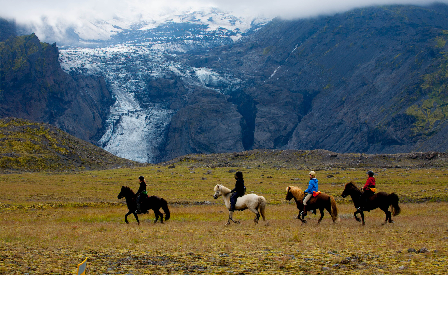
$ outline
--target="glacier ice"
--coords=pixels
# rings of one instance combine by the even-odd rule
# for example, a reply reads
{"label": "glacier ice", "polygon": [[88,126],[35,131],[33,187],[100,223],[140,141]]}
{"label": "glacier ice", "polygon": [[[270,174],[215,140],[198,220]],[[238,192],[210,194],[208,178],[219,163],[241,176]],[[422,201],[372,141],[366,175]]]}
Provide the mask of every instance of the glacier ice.
{"label": "glacier ice", "polygon": [[[96,22],[84,26],[83,32],[79,31],[79,35],[86,38],[84,46],[74,45],[60,48],[60,62],[63,69],[68,72],[74,71],[90,74],[100,74],[104,76],[117,102],[111,107],[109,116],[106,122],[105,132],[98,143],[101,147],[115,155],[140,162],[155,163],[160,161],[168,126],[175,111],[150,101],[141,106],[134,94],[145,93],[146,81],[150,78],[162,77],[168,73],[181,77],[188,83],[207,87],[214,90],[238,84],[239,80],[206,68],[194,68],[176,61],[176,55],[183,54],[189,51],[234,42],[250,29],[255,29],[252,19],[237,18],[214,8],[205,12],[195,11],[181,14],[176,13],[155,19],[133,23],[120,22],[120,26],[106,22]],[[107,44],[95,43],[86,39],[91,37],[107,39]]]}

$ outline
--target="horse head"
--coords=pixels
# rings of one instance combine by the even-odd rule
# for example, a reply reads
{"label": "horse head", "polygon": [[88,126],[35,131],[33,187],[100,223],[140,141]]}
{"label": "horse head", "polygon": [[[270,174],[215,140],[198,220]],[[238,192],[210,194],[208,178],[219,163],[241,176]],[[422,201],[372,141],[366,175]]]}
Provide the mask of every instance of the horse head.
{"label": "horse head", "polygon": [[291,186],[288,186],[286,189],[286,200],[289,201],[293,198],[293,196],[291,192]]}
{"label": "horse head", "polygon": [[128,187],[126,186],[122,186],[121,190],[117,197],[118,199],[125,198],[134,194],[132,190]]}
{"label": "horse head", "polygon": [[214,188],[214,191],[215,193],[213,197],[215,198],[213,199],[217,199],[221,194],[221,185],[217,184]]}
{"label": "horse head", "polygon": [[295,200],[299,200],[303,199],[304,195],[304,193],[300,188],[292,186],[288,186],[286,189],[287,194],[286,195],[286,200],[290,201],[293,197]]}
{"label": "horse head", "polygon": [[344,190],[341,195],[344,199],[347,196],[351,195],[354,193],[361,193],[361,192],[356,186],[353,182],[348,182],[350,183],[346,183]]}

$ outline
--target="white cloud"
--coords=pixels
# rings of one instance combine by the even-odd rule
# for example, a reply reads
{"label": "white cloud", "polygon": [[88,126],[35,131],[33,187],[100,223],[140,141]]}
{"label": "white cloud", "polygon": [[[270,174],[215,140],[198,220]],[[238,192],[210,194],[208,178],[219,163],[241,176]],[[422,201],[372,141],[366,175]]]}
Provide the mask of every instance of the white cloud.
{"label": "white cloud", "polygon": [[[99,20],[109,20],[114,17],[129,19],[150,18],[162,14],[168,9],[175,9],[179,10],[191,8],[209,7],[213,6],[243,16],[254,16],[294,18],[314,16],[321,14],[330,14],[364,6],[392,4],[416,4],[421,5],[434,3],[434,0],[324,0],[316,1],[280,0],[190,0],[185,1],[179,0],[67,0],[62,1],[58,0],[0,0],[0,17],[13,18],[21,23],[34,22],[40,22],[44,16],[49,23],[65,22],[65,24],[77,23],[79,18],[93,18]],[[441,2],[448,3],[448,0],[442,0]]]}
{"label": "white cloud", "polygon": [[[254,11],[267,17],[300,18],[314,16],[324,14],[333,14],[337,12],[341,12],[356,8],[378,5],[406,4],[427,5],[434,3],[434,0],[325,0],[313,1],[281,0],[272,1],[270,0],[246,0],[242,1],[234,0],[216,0],[215,2],[219,4],[219,8],[226,9],[230,9],[234,8],[239,11],[249,12]],[[448,3],[447,0],[437,1]]]}

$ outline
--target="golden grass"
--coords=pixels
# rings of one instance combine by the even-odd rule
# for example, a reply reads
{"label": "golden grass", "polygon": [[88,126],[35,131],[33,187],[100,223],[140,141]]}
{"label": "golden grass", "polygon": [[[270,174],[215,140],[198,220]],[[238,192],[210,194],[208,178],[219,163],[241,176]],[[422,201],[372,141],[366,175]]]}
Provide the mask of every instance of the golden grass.
{"label": "golden grass", "polygon": [[[402,203],[402,213],[394,219],[396,223],[383,225],[384,213],[379,209],[366,214],[366,226],[362,226],[352,218],[354,208],[351,202],[340,197],[345,180],[364,180],[364,171],[345,171],[328,178],[329,172],[319,172],[320,189],[334,195],[337,199],[341,221],[333,224],[327,212],[321,225],[317,224],[317,216],[311,215],[306,225],[293,218],[298,213],[295,204],[284,200],[286,185],[306,186],[306,172],[290,170],[262,169],[245,171],[245,180],[249,190],[266,197],[269,203],[267,207],[268,226],[253,223],[253,214],[247,211],[234,213],[243,223],[225,226],[228,214],[221,199],[212,199],[214,185],[218,182],[233,188],[234,178],[230,168],[192,168],[185,164],[172,169],[158,166],[150,166],[143,169],[124,169],[65,174],[32,173],[0,175],[0,274],[74,274],[78,263],[88,256],[87,274],[447,274],[448,216],[446,202],[431,202],[417,203],[420,197],[410,198],[413,203]],[[116,198],[121,185],[128,185],[137,189],[137,175],[146,175],[149,193],[168,199],[172,219],[162,224],[152,222],[155,214],[140,215],[141,225],[137,225],[133,217],[129,217],[131,224],[124,224],[125,204]],[[417,183],[425,189],[442,193],[444,186],[433,183],[435,175],[444,180],[445,172],[436,170],[407,171],[401,179],[402,170],[383,171],[377,179],[380,190],[412,194]],[[421,190],[419,195],[430,196]]]}

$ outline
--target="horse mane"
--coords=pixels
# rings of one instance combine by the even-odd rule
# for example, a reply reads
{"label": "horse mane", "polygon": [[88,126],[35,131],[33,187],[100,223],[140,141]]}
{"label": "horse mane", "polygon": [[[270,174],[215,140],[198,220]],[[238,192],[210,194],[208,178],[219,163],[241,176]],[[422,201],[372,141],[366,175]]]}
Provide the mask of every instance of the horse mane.
{"label": "horse mane", "polygon": [[299,188],[294,186],[290,186],[288,187],[287,188],[287,192],[289,191],[294,197],[297,200],[303,199],[304,195],[304,192]]}
{"label": "horse mane", "polygon": [[217,184],[214,188],[215,193],[217,190],[217,188],[221,188],[221,190],[222,190],[227,193],[228,193],[232,190],[228,188],[221,184]]}
{"label": "horse mane", "polygon": [[122,186],[122,191],[124,190],[128,193],[132,195],[136,195],[135,194],[131,188],[127,186]]}
{"label": "horse mane", "polygon": [[345,188],[348,189],[346,188],[354,189],[360,191],[361,191],[356,185],[353,181],[349,181],[351,182],[346,183]]}

